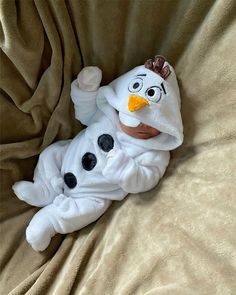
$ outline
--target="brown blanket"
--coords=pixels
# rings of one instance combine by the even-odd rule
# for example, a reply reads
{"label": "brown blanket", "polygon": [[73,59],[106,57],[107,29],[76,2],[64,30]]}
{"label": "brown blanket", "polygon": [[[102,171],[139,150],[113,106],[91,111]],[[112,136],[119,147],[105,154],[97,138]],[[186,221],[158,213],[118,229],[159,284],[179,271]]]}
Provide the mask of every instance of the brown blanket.
{"label": "brown blanket", "polygon": [[[236,20],[236,2],[232,0],[205,1],[113,0],[68,1],[58,0],[15,1],[11,0],[1,0],[0,5],[1,24],[0,31],[1,53],[0,77],[1,159],[1,260],[0,294],[66,294],[169,295],[210,294],[225,295],[236,294],[236,148]],[[154,190],[142,194],[130,195],[122,202],[117,202],[96,222],[80,231],[65,236],[56,235],[48,249],[41,253],[34,252],[25,240],[25,229],[36,209],[18,200],[10,189],[13,182],[23,179],[31,180],[38,155],[44,148],[56,140],[72,138],[83,126],[74,119],[73,107],[69,96],[70,84],[82,67],[88,65],[98,65],[103,71],[104,84],[156,54],[162,54],[175,66],[181,90],[185,140],[183,145],[173,153],[170,165],[163,179]]]}

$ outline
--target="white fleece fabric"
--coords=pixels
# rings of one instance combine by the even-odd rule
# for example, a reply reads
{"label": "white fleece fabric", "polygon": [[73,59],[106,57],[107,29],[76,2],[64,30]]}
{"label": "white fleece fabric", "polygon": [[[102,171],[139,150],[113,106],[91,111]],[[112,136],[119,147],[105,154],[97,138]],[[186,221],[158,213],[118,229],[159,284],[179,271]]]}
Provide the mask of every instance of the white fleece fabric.
{"label": "white fleece fabric", "polygon": [[[74,105],[76,118],[89,127],[80,132],[73,140],[60,141],[51,145],[42,152],[35,170],[33,182],[21,181],[14,184],[13,189],[18,198],[34,206],[44,207],[35,214],[26,231],[26,239],[36,251],[42,251],[48,246],[53,235],[58,232],[64,234],[78,230],[99,218],[107,209],[113,200],[121,200],[129,193],[137,193],[149,190],[155,186],[163,175],[169,162],[169,151],[179,146],[183,140],[183,130],[180,112],[180,95],[174,70],[171,66],[171,73],[166,80],[143,66],[139,66],[120,77],[108,85],[100,88],[96,91],[90,84],[90,91],[84,91],[80,89],[76,80],[71,83],[71,95]],[[122,131],[119,119],[127,126],[136,126],[142,122],[158,129],[161,133],[156,137],[144,140],[131,137]],[[128,104],[131,95],[138,95],[148,100],[148,105],[136,111],[129,111]],[[154,93],[154,97],[149,97],[148,93]],[[148,92],[151,87],[154,91]]]}

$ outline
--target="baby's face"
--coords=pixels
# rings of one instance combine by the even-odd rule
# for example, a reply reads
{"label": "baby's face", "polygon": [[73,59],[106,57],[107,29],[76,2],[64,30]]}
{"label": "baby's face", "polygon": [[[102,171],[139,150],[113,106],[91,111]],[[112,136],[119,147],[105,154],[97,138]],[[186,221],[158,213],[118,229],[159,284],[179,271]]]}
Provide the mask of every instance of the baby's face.
{"label": "baby's face", "polygon": [[143,123],[141,123],[136,127],[131,127],[124,125],[121,121],[120,123],[121,129],[127,134],[135,138],[140,139],[149,139],[156,136],[160,134],[160,131],[150,126]]}

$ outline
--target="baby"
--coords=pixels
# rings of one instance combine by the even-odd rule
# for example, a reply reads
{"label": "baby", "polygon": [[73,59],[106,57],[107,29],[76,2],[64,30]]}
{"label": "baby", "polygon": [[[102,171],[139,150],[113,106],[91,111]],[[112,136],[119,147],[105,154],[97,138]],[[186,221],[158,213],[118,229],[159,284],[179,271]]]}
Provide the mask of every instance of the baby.
{"label": "baby", "polygon": [[163,175],[169,162],[170,156],[169,151],[179,146],[183,140],[183,130],[180,109],[180,99],[179,90],[174,70],[162,56],[156,56],[113,81],[107,86],[99,87],[102,76],[101,70],[96,67],[85,67],[79,74],[77,80],[73,81],[71,87],[71,95],[74,105],[76,118],[89,127],[80,132],[73,140],[66,140],[57,142],[46,148],[40,155],[34,174],[33,182],[21,181],[14,184],[13,189],[18,198],[31,205],[43,208],[35,214],[26,230],[26,239],[36,251],[41,251],[47,248],[52,237],[57,233],[65,234],[78,230],[95,221],[105,212],[113,200],[123,200],[128,193],[138,193],[152,189]]}

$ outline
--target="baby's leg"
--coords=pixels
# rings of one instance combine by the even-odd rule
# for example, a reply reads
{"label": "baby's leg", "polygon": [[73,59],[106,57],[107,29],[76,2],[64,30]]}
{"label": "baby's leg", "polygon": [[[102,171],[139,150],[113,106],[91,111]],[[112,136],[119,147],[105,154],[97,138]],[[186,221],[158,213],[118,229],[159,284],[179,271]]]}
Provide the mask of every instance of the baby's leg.
{"label": "baby's leg", "polygon": [[52,237],[57,233],[66,234],[80,229],[93,222],[99,218],[107,209],[111,203],[110,200],[94,198],[79,198],[75,199],[61,194],[55,198],[54,202],[38,211],[33,218],[30,223],[26,231],[26,239],[35,251],[42,251],[47,248],[49,244]]}
{"label": "baby's leg", "polygon": [[31,205],[41,207],[45,206],[51,203],[58,194],[62,193],[63,187],[63,178],[61,174],[61,168],[64,155],[70,142],[69,140],[67,141],[60,141],[53,144],[48,147],[40,154],[39,158],[34,174],[34,182],[26,181],[20,181],[15,183],[12,188],[19,199],[24,201]]}

